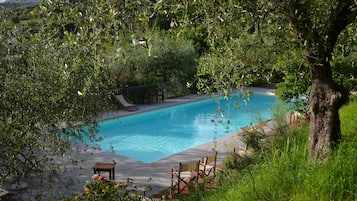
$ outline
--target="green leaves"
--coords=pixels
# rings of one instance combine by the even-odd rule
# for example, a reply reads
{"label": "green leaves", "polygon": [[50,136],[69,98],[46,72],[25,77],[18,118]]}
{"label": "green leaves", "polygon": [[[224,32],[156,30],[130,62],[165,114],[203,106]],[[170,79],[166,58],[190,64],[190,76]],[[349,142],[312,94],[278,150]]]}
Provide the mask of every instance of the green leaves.
{"label": "green leaves", "polygon": [[307,64],[301,56],[299,51],[292,51],[284,55],[280,56],[277,61],[276,65],[274,65],[274,68],[280,71],[284,74],[282,83],[280,83],[276,93],[281,99],[285,101],[289,101],[290,99],[297,98],[303,95],[309,95],[309,87],[311,83],[309,76],[309,70]]}
{"label": "green leaves", "polygon": [[151,38],[141,42],[144,44],[139,44],[140,41],[135,44],[131,44],[124,48],[120,49],[118,56],[114,65],[113,70],[118,79],[118,84],[128,84],[128,81],[125,82],[126,77],[120,77],[125,74],[131,73],[130,81],[139,84],[150,84],[175,81],[191,81],[196,71],[196,64],[195,59],[197,58],[197,54],[190,40],[176,39],[168,34],[158,34],[151,35]]}
{"label": "green leaves", "polygon": [[[73,4],[66,1],[51,1],[42,3],[40,14],[47,17],[42,18],[41,28],[37,33],[28,34],[25,29],[1,29],[0,34],[0,87],[0,124],[3,131],[0,135],[1,158],[0,167],[4,170],[0,174],[0,182],[8,182],[8,178],[18,179],[31,178],[31,174],[41,175],[41,179],[46,179],[44,174],[49,170],[53,173],[61,170],[53,159],[67,154],[71,151],[69,138],[84,141],[97,140],[94,134],[96,133],[95,122],[100,112],[107,110],[110,106],[107,84],[108,66],[102,57],[102,52],[107,50],[99,45],[106,42],[114,24],[113,12],[108,12],[111,7],[107,4],[94,1],[87,1],[88,4],[78,2]],[[1,21],[7,22],[6,13],[1,13]],[[63,132],[64,127],[73,128]],[[87,128],[82,128],[86,124]]]}
{"label": "green leaves", "polygon": [[199,71],[196,79],[198,80],[197,87],[204,92],[222,91],[224,93],[229,93],[231,89],[236,87],[240,88],[252,84],[263,84],[269,81],[273,77],[274,71],[271,70],[276,55],[280,50],[274,43],[274,32],[278,32],[272,27],[276,25],[277,17],[269,11],[273,9],[272,4],[261,1],[252,1],[248,2],[234,1],[215,1],[211,2],[203,1],[191,1],[171,2],[165,1],[167,5],[162,5],[161,9],[166,11],[168,17],[175,26],[171,31],[180,36],[188,37],[193,40],[196,48],[202,57],[199,60]]}

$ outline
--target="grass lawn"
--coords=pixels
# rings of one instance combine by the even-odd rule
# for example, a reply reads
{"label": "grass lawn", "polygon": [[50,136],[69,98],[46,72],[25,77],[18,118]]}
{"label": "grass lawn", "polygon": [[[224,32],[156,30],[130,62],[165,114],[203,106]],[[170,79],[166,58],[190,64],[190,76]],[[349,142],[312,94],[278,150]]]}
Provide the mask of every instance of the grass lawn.
{"label": "grass lawn", "polygon": [[[295,130],[289,130],[269,141],[268,146],[263,150],[251,156],[244,157],[240,161],[246,165],[237,164],[237,168],[227,169],[216,177],[216,183],[219,187],[206,193],[199,192],[188,195],[182,196],[180,200],[203,200],[207,201],[226,200],[245,201],[254,200],[296,200],[300,201],[313,200],[357,200],[357,125],[356,121],[357,117],[357,97],[351,99],[352,102],[340,109],[341,127],[343,138],[337,149],[331,152],[331,156],[329,160],[323,163],[315,163],[310,161],[308,157],[308,125],[306,124]],[[248,164],[245,161],[253,161]]]}

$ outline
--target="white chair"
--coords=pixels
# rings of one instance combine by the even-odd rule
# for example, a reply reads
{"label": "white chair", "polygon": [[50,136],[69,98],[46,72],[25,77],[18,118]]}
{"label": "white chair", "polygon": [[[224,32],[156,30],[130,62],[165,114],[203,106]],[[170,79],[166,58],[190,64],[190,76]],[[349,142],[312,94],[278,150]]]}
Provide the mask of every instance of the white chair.
{"label": "white chair", "polygon": [[115,97],[126,110],[131,111],[135,111],[137,110],[136,105],[128,102],[126,98],[122,95],[121,94],[119,95],[115,95]]}

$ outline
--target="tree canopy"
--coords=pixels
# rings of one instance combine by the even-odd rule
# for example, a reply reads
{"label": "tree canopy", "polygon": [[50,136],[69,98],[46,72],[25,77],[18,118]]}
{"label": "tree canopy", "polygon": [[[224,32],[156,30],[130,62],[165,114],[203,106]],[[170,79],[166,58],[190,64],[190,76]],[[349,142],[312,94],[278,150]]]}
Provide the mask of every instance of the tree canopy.
{"label": "tree canopy", "polygon": [[[0,136],[1,158],[0,166],[2,170],[0,174],[1,183],[9,183],[33,176],[60,171],[54,157],[62,156],[71,150],[69,138],[81,140],[87,139],[96,140],[95,134],[96,118],[100,112],[105,111],[109,106],[109,98],[107,78],[107,74],[104,70],[107,65],[99,53],[99,44],[103,42],[103,35],[114,22],[111,13],[107,13],[108,5],[104,4],[96,4],[96,12],[89,10],[79,10],[71,9],[62,2],[53,1],[43,4],[38,14],[43,17],[40,31],[35,33],[29,33],[25,26],[12,28],[8,18],[10,10],[1,9],[1,26],[0,41],[0,75],[1,79],[0,90],[0,125],[2,132]],[[69,23],[73,22],[76,17],[75,32],[67,31]],[[83,21],[77,19],[80,15]]]}
{"label": "tree canopy", "polygon": [[[347,83],[340,83],[336,81],[342,77],[354,80],[354,73],[341,74],[341,69],[355,69],[353,58],[350,62],[338,62],[341,49],[351,53],[355,50],[355,46],[349,47],[350,42],[356,40],[355,25],[357,13],[356,4],[353,0],[341,0],[327,1],[323,0],[307,1],[296,0],[292,1],[277,1],[256,0],[252,1],[215,1],[211,2],[197,1],[183,1],[179,3],[167,1],[162,2],[161,9],[168,13],[172,23],[178,27],[179,33],[192,30],[192,26],[206,34],[206,40],[209,48],[208,59],[201,59],[199,74],[202,78],[201,87],[208,90],[229,92],[233,88],[238,88],[254,82],[255,78],[261,79],[260,75],[266,75],[273,72],[271,66],[277,67],[276,62],[285,57],[296,54],[296,58],[301,58],[301,62],[292,60],[287,64],[294,65],[288,70],[291,77],[297,75],[305,79],[296,90],[306,91],[310,89],[308,115],[310,119],[310,153],[312,158],[326,159],[331,148],[339,142],[341,136],[338,113],[338,109],[347,101],[348,91],[345,87]],[[246,43],[253,52],[246,58],[247,49],[240,50]],[[311,88],[304,84],[309,82],[308,76],[311,81]],[[297,95],[297,91],[290,89],[292,95]],[[268,53],[260,53],[262,49],[267,50]],[[242,75],[246,72],[250,72],[248,76]],[[245,40],[248,34],[250,40]],[[348,41],[344,36],[348,35]],[[212,55],[217,59],[212,59]],[[235,57],[232,62],[231,57]]]}
{"label": "tree canopy", "polygon": [[[52,0],[43,2],[31,12],[40,18],[35,29],[28,29],[17,24],[21,18],[12,16],[9,9],[0,8],[0,83],[0,127],[3,132],[0,136],[1,182],[7,181],[10,177],[15,180],[31,173],[42,174],[44,166],[53,171],[54,157],[68,152],[70,144],[67,139],[84,139],[83,134],[90,139],[95,140],[96,116],[110,107],[109,90],[113,85],[109,66],[104,57],[115,53],[119,45],[132,40],[155,38],[155,33],[162,30],[183,41],[191,40],[200,57],[198,60],[197,87],[204,92],[230,94],[233,88],[241,89],[249,85],[253,85],[283,81],[281,96],[288,99],[303,93],[309,93],[310,143],[311,158],[326,159],[330,149],[339,142],[341,136],[339,122],[338,109],[347,101],[348,91],[356,87],[356,27],[357,5],[354,0],[305,0],[280,1],[276,0],[224,1],[183,0],[178,2],[173,0],[159,1],[99,1],[95,0],[81,1]],[[162,75],[158,81],[164,81],[172,77],[192,72],[186,60],[180,57],[175,60],[183,70],[178,72],[167,67],[160,69],[142,68],[142,74]],[[165,40],[157,39],[157,44],[162,44],[163,48],[157,48],[157,59],[161,56],[170,57],[172,52],[178,52],[167,47],[165,54],[160,51],[165,48]],[[159,64],[155,57],[148,59],[151,65]],[[171,63],[162,63],[162,65],[171,67]],[[190,45],[187,50],[194,52]]]}

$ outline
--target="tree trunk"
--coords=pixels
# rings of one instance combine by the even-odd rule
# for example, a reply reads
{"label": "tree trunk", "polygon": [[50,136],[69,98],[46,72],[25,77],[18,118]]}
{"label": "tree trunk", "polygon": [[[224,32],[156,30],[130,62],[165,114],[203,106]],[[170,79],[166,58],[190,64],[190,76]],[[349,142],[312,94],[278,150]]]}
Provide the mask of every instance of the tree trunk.
{"label": "tree trunk", "polygon": [[327,159],[330,150],[335,147],[341,138],[340,122],[338,110],[347,100],[347,92],[333,82],[332,77],[331,68],[329,62],[324,62],[319,65],[310,63],[310,72],[312,79],[312,87],[310,95],[310,111],[309,109],[310,117],[309,148],[310,159],[316,159],[323,160]]}
{"label": "tree trunk", "polygon": [[[309,65],[312,87],[310,94],[310,121],[309,144],[309,152],[311,158],[323,159],[327,159],[330,150],[338,143],[341,136],[340,123],[338,111],[341,106],[347,102],[348,94],[346,90],[334,83],[330,63],[335,46],[339,35],[348,25],[356,21],[357,14],[356,9],[355,0],[339,0],[331,3],[330,10],[326,16],[319,16],[321,20],[316,23],[313,16],[319,13],[319,8],[315,8],[316,4],[311,1],[277,1],[282,7],[286,9],[289,18],[301,41],[305,46],[307,52],[305,58]],[[324,18],[326,18],[325,24],[320,24]]]}

